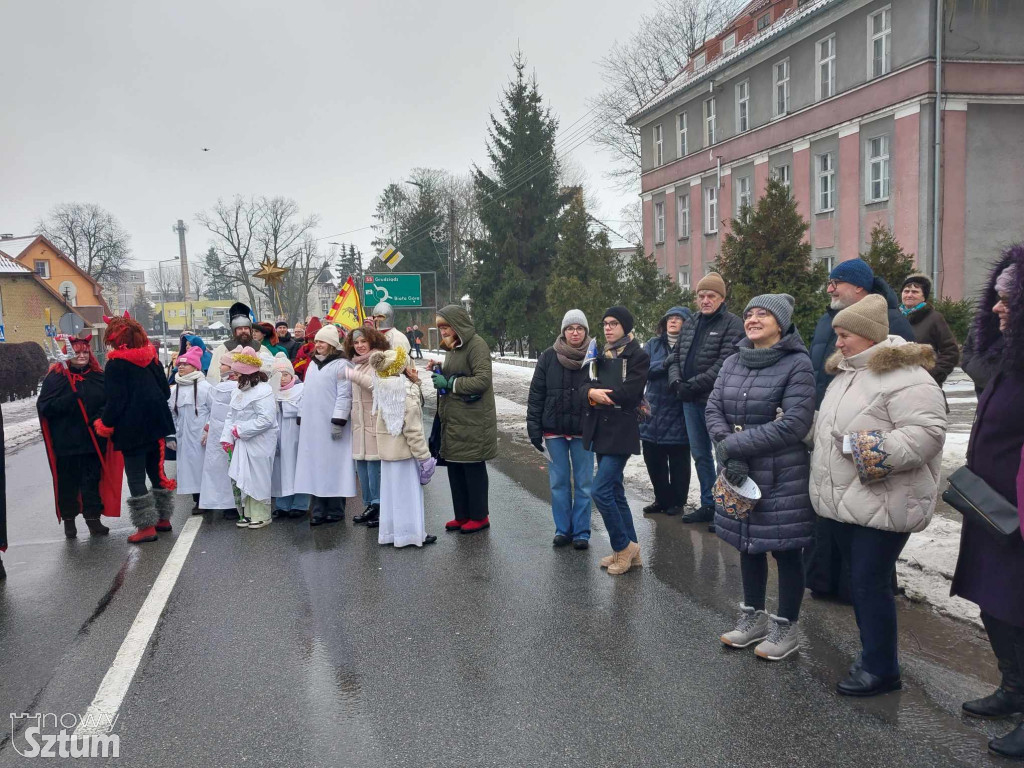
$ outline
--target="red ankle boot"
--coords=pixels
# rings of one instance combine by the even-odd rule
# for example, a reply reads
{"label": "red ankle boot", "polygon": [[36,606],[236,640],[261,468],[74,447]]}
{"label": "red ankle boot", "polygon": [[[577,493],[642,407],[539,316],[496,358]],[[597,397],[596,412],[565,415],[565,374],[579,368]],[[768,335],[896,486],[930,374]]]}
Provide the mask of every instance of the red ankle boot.
{"label": "red ankle boot", "polygon": [[460,533],[465,534],[473,533],[484,529],[489,528],[489,518],[485,518],[484,520],[470,520],[464,523],[461,528]]}
{"label": "red ankle boot", "polygon": [[138,529],[135,534],[128,537],[128,542],[134,544],[156,541],[158,538],[156,527],[150,526],[150,527]]}
{"label": "red ankle boot", "polygon": [[168,532],[172,531],[172,527],[171,523],[169,519],[159,519],[154,529],[159,532]]}
{"label": "red ankle boot", "polygon": [[456,518],[447,522],[445,525],[445,529],[448,531],[457,531],[461,529],[469,520],[460,519]]}

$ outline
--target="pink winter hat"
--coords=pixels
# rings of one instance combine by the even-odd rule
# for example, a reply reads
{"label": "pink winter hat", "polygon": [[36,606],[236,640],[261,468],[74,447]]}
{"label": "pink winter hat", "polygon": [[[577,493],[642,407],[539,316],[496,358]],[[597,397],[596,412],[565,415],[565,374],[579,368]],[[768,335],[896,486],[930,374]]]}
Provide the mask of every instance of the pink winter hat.
{"label": "pink winter hat", "polygon": [[262,364],[262,360],[252,347],[243,347],[234,353],[231,367],[233,371],[243,375],[252,374],[260,371]]}
{"label": "pink winter hat", "polygon": [[200,371],[202,367],[202,359],[203,351],[198,345],[190,348],[183,354],[179,356],[177,361],[179,365],[183,364],[187,364]]}

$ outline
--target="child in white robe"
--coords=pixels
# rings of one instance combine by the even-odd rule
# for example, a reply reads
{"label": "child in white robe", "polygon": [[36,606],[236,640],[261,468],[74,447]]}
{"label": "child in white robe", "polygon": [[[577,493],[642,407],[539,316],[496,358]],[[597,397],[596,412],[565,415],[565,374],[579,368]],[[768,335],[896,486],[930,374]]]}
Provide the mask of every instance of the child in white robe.
{"label": "child in white robe", "polygon": [[203,438],[204,445],[209,444],[211,433],[214,440],[205,454],[202,483],[199,502],[199,511],[212,510],[221,510],[225,519],[237,520],[240,515],[231,480],[228,475],[230,462],[228,454],[218,448],[216,442],[223,429],[230,407],[231,398],[238,387],[236,374],[231,369],[232,358],[229,354],[221,357],[219,361],[220,370],[218,383],[212,385],[209,394],[209,415]]}
{"label": "child in white robe", "polygon": [[273,363],[273,372],[279,376],[279,386],[276,393],[279,428],[279,435],[272,476],[272,494],[274,498],[274,517],[300,518],[306,516],[310,503],[309,494],[295,492],[294,486],[299,444],[299,417],[304,384],[295,374],[292,364],[284,353],[278,352]]}
{"label": "child in white robe", "polygon": [[177,478],[177,495],[191,494],[194,502],[193,513],[198,513],[205,455],[204,429],[209,419],[209,392],[211,388],[201,369],[202,349],[195,345],[177,359],[178,366],[168,404],[175,424]]}

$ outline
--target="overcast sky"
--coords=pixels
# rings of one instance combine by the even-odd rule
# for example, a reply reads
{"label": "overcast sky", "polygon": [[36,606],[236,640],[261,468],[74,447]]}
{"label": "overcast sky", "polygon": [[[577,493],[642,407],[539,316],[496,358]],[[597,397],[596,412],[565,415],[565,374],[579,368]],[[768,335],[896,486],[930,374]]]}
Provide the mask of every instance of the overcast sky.
{"label": "overcast sky", "polygon": [[[136,267],[147,268],[178,253],[172,225],[180,217],[190,226],[187,241],[190,255],[205,251],[209,239],[193,218],[197,212],[237,193],[294,197],[304,212],[321,215],[320,237],[368,226],[380,190],[416,166],[466,171],[473,162],[484,163],[486,122],[512,72],[511,55],[521,46],[548,102],[564,128],[586,114],[585,100],[601,88],[597,62],[614,40],[628,37],[655,0],[445,0],[385,3],[347,0],[179,0],[169,3],[128,0],[0,0],[0,231],[26,235],[53,205],[67,201],[95,202],[110,210],[131,233]],[[586,171],[605,218],[620,219],[620,207],[636,198],[604,178],[608,157],[590,143],[572,153]],[[370,230],[338,236],[369,251]]]}

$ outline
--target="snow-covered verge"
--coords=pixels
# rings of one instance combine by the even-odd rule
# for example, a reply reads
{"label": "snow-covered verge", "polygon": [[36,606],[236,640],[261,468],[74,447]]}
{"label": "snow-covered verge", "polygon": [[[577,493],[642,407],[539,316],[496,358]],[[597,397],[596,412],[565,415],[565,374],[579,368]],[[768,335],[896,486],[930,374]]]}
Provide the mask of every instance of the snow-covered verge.
{"label": "snow-covered verge", "polygon": [[12,453],[42,437],[36,409],[36,402],[37,398],[35,396],[10,402],[1,403],[4,427],[4,449],[6,454]]}
{"label": "snow-covered verge", "polygon": [[[924,532],[912,534],[897,564],[899,579],[908,599],[926,604],[944,615],[981,626],[979,610],[976,605],[960,598],[949,596],[950,585],[959,549],[961,524],[959,520],[937,514]],[[526,442],[525,422],[527,395],[534,369],[515,363],[505,363],[495,360],[493,366],[499,428]],[[952,418],[943,455],[943,478],[965,463],[970,426],[969,414]],[[642,458],[634,455],[627,464],[624,477],[630,491],[645,501],[653,501],[653,490]],[[953,393],[960,405],[976,404],[972,387],[966,386],[957,375],[946,387],[947,394]],[[696,480],[696,469],[692,468],[688,503],[699,504],[699,486]]]}

